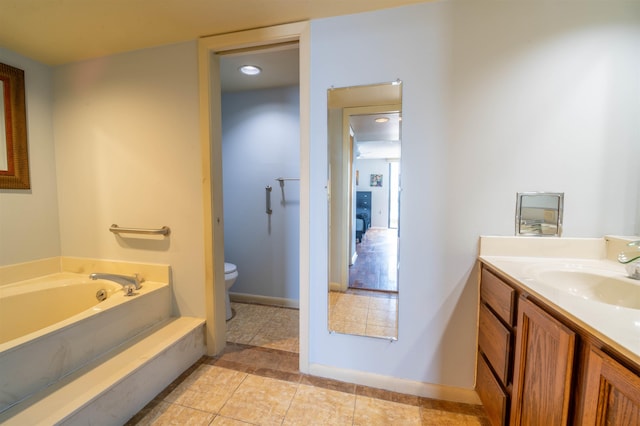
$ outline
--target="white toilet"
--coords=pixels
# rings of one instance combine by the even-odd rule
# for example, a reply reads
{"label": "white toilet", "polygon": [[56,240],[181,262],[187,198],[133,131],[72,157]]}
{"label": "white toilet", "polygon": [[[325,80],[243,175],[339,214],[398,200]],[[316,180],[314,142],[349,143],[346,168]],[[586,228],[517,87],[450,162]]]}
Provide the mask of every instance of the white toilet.
{"label": "white toilet", "polygon": [[237,268],[235,264],[225,262],[224,266],[225,268],[225,292],[226,314],[226,320],[232,319],[232,312],[229,295],[229,290],[235,282],[238,276]]}

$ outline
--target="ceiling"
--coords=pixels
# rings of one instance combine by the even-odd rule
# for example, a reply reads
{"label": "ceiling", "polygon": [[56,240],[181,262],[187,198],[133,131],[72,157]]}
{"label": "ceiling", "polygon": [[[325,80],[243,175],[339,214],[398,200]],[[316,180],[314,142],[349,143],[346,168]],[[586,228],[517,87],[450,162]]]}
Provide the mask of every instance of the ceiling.
{"label": "ceiling", "polygon": [[[401,157],[400,129],[401,121],[399,112],[391,112],[389,113],[354,115],[350,115],[350,124],[353,131],[356,142],[355,152],[356,158],[361,160],[368,159],[397,159]],[[389,119],[385,122],[377,122],[376,120],[382,118]]]}
{"label": "ceiling", "polygon": [[426,0],[0,0],[0,46],[43,63],[53,65],[68,63],[134,50],[196,39],[204,36],[307,20],[362,12],[424,2]]}
{"label": "ceiling", "polygon": [[[53,65],[75,62],[108,55],[196,39],[200,37],[299,21],[363,12],[424,2],[424,0],[17,0],[0,0],[0,46],[43,63]],[[222,91],[255,90],[299,84],[299,50],[297,44],[287,44],[253,51],[221,55],[220,66]],[[366,121],[352,124],[358,139],[368,146],[360,148],[360,158],[393,158],[399,155],[399,138],[383,134],[360,136],[361,132],[386,132],[389,127],[399,128],[397,117],[384,125],[374,124],[372,117],[367,117]],[[247,76],[238,72],[238,68],[246,64],[258,65],[263,70],[259,76]]]}
{"label": "ceiling", "polygon": [[[298,43],[270,48],[245,52],[238,54],[226,54],[220,56],[220,70],[221,88],[223,92],[250,90],[257,90],[276,87],[299,85],[299,54]],[[240,73],[239,68],[244,65],[253,65],[262,69],[261,73],[257,75],[247,75]]]}

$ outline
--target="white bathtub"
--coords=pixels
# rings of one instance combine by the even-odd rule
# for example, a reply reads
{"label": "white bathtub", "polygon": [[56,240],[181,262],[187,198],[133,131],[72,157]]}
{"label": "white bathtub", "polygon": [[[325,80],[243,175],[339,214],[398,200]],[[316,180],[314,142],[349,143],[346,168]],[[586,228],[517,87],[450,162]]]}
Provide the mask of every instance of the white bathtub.
{"label": "white bathtub", "polygon": [[[169,317],[171,313],[170,289],[167,283],[144,282],[134,296],[126,297],[119,284],[103,280],[90,281],[87,274],[59,273],[38,278],[0,286],[0,412],[80,367],[89,361],[122,343],[150,326]],[[96,297],[97,290],[104,290],[107,296],[106,300],[99,302]]]}

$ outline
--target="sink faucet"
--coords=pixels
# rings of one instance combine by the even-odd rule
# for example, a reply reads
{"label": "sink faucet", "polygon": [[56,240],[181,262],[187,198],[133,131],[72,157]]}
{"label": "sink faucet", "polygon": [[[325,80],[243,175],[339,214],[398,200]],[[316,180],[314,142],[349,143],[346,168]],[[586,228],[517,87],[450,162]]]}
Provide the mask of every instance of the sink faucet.
{"label": "sink faucet", "polygon": [[618,256],[618,261],[624,264],[629,277],[631,278],[640,280],[640,240],[638,241],[631,242],[627,245],[630,247],[636,247],[636,250],[632,250],[621,252]]}
{"label": "sink faucet", "polygon": [[121,275],[117,274],[101,273],[93,273],[89,275],[89,278],[93,280],[102,279],[113,281],[123,286],[126,295],[129,296],[133,295],[133,289],[140,289],[142,280],[137,273],[132,276]]}

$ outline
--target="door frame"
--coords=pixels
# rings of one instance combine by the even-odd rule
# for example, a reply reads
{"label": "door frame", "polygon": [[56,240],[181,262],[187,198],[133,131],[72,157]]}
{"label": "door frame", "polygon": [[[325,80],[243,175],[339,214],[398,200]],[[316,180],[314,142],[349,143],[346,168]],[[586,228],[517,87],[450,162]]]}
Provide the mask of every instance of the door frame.
{"label": "door frame", "polygon": [[310,197],[309,185],[310,177],[310,106],[310,33],[309,22],[301,22],[205,37],[198,40],[198,66],[202,171],[202,194],[204,215],[204,245],[206,332],[207,355],[215,355],[221,353],[225,346],[226,322],[225,311],[224,257],[222,174],[221,94],[218,53],[232,50],[263,47],[278,43],[298,41],[300,51],[300,242],[300,254],[299,301],[300,323],[299,368],[302,373],[307,373],[309,368],[309,325]]}

